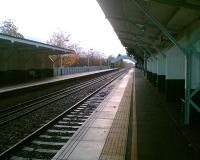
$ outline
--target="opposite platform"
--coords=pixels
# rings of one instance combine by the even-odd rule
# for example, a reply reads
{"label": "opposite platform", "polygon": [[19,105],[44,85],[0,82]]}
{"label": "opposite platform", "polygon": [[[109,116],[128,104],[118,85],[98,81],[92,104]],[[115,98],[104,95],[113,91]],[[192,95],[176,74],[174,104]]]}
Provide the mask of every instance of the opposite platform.
{"label": "opposite platform", "polygon": [[107,97],[100,105],[92,115],[83,125],[73,136],[62,148],[53,158],[53,160],[99,160],[97,159],[106,160],[124,160],[126,155],[126,148],[128,132],[129,117],[132,91],[133,74],[133,70],[130,70],[128,74],[124,76],[122,80],[119,81],[117,86],[112,89],[111,93]]}
{"label": "opposite platform", "polygon": [[3,93],[14,91],[27,88],[31,87],[40,86],[46,84],[55,83],[61,81],[69,80],[70,79],[74,79],[79,77],[83,77],[93,75],[99,73],[108,72],[114,70],[112,69],[108,69],[106,70],[95,71],[89,72],[79,73],[67,75],[52,77],[46,78],[42,80],[41,78],[41,80],[37,80],[32,82],[28,82],[23,84],[14,85],[5,87],[1,87],[0,90],[0,94]]}

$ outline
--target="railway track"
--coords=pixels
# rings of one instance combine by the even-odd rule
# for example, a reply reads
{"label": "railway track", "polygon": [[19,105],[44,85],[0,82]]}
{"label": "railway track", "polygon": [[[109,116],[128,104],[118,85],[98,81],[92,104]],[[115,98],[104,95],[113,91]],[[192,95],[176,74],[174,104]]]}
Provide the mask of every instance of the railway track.
{"label": "railway track", "polygon": [[115,74],[107,75],[105,75],[83,83],[68,87],[64,89],[51,93],[45,95],[28,101],[12,106],[2,110],[0,110],[0,126],[2,126],[7,124],[10,122],[22,117],[46,106],[49,104],[59,100],[72,94],[74,94],[83,89],[95,84],[99,82],[115,76]]}
{"label": "railway track", "polygon": [[76,131],[86,120],[94,111],[101,102],[106,96],[107,89],[102,89],[104,88],[113,81],[123,74],[125,72],[121,72],[110,80],[104,85],[71,107],[62,113],[52,120],[47,123],[37,130],[20,141],[7,150],[0,154],[0,160],[9,159],[23,160],[49,159],[54,156],[57,152],[66,142]]}

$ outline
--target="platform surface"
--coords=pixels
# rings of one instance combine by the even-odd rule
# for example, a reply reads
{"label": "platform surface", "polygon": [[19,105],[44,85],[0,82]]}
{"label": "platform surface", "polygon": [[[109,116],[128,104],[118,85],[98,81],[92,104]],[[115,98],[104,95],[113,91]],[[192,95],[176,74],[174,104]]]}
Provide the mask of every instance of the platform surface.
{"label": "platform surface", "polygon": [[133,70],[130,70],[129,72],[119,83],[111,92],[87,121],[83,125],[72,137],[53,158],[53,160],[93,160],[104,159],[117,160],[117,159],[121,160],[125,159],[126,147],[126,142],[128,127],[129,110],[131,97],[132,85],[132,78]]}
{"label": "platform surface", "polygon": [[[137,142],[138,160],[198,160],[198,159],[190,145],[187,141],[187,137],[184,137],[181,129],[176,123],[174,117],[171,113],[171,109],[179,108],[179,112],[181,110],[180,106],[175,105],[167,103],[158,91],[157,88],[150,84],[144,77],[142,72],[136,69],[135,75],[136,101],[137,126]],[[176,112],[176,116],[181,113]]]}
{"label": "platform surface", "polygon": [[39,80],[38,80],[31,82],[26,82],[28,83],[14,85],[3,87],[0,88],[0,93],[3,93],[16,90],[21,89],[27,88],[30,87],[37,86],[50,83],[56,82],[64,80],[66,80],[79,77],[83,77],[85,76],[94,74],[103,72],[108,71],[113,69],[108,69],[106,70],[94,71],[81,73],[77,73],[68,75],[59,76],[51,77]]}

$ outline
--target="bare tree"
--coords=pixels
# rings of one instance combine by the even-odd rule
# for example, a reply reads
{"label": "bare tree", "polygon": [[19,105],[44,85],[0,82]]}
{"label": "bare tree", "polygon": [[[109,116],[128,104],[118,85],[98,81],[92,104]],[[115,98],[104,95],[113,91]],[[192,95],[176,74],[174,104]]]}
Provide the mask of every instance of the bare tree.
{"label": "bare tree", "polygon": [[7,20],[2,21],[0,25],[0,31],[1,33],[17,37],[24,38],[24,37],[20,32],[19,34],[17,26],[14,24],[14,21],[10,19],[5,19]]}
{"label": "bare tree", "polygon": [[[54,32],[51,37],[49,41],[47,41],[47,43],[58,47],[70,49],[76,50],[74,51],[77,53],[73,54],[66,54],[62,56],[62,63],[63,63],[62,65],[66,67],[69,66],[76,66],[78,64],[79,58],[79,54],[80,53],[76,52],[80,50],[80,48],[78,44],[71,44],[69,43],[70,39],[69,41],[70,34],[66,35],[66,33],[62,32],[57,32],[59,33]],[[59,66],[61,63],[61,57],[60,59],[58,55],[52,55],[54,56],[50,56],[53,61],[57,63],[54,64],[54,66]]]}
{"label": "bare tree", "polygon": [[55,46],[63,48],[67,48],[70,35],[70,34],[67,35],[63,32],[57,32],[59,33],[54,32],[51,37],[49,41],[47,41],[47,43]]}
{"label": "bare tree", "polygon": [[[64,48],[72,49],[77,53],[75,54],[67,55],[67,54],[63,56],[62,63],[63,61],[63,66],[94,66],[105,65],[106,63],[104,59],[103,58],[103,54],[98,51],[94,49],[84,50],[79,44],[75,43],[70,43],[70,39],[69,41],[70,34],[67,34],[63,32],[58,32],[60,33],[53,33],[49,41],[47,41],[47,43],[52,45]],[[60,63],[59,57],[56,55],[52,56],[51,55],[51,59],[55,60],[57,59],[58,64],[54,66],[58,66]]]}
{"label": "bare tree", "polygon": [[71,44],[70,41],[69,36],[70,38],[70,34],[65,34],[67,33],[60,31],[62,32],[54,32],[50,38],[50,40],[46,42],[49,44],[59,47],[64,48],[71,49],[75,50],[76,53],[81,53],[83,49],[81,49],[83,48],[78,45],[80,44],[75,43]]}

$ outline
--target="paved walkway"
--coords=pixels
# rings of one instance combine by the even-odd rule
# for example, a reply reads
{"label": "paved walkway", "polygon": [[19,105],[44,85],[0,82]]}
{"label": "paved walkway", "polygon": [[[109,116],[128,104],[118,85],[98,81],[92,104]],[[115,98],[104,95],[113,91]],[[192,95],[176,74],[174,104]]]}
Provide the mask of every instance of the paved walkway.
{"label": "paved walkway", "polygon": [[138,143],[137,147],[138,151],[138,160],[195,160],[199,159],[195,156],[193,149],[187,144],[186,138],[183,135],[180,130],[174,122],[173,118],[170,116],[165,107],[166,104],[164,99],[160,96],[156,88],[151,85],[147,80],[145,80],[142,72],[136,69],[135,76],[136,97],[137,131],[137,139]]}

